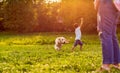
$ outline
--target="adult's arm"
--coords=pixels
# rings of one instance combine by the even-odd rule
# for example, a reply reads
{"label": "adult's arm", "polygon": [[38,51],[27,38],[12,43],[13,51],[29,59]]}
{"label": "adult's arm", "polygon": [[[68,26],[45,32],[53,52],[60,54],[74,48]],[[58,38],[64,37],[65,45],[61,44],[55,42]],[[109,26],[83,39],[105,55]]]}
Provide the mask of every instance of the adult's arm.
{"label": "adult's arm", "polygon": [[117,12],[117,21],[116,19],[117,24],[120,24],[120,12]]}

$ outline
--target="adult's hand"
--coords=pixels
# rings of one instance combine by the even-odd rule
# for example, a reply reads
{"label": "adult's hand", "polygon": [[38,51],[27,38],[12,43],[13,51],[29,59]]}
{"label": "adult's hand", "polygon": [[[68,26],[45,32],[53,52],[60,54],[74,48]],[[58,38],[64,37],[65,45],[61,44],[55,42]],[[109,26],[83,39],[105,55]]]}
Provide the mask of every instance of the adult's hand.
{"label": "adult's hand", "polygon": [[120,12],[120,0],[114,0],[114,4],[118,11]]}
{"label": "adult's hand", "polygon": [[94,6],[95,10],[99,11],[98,10],[98,6],[99,7],[100,0],[94,0]]}

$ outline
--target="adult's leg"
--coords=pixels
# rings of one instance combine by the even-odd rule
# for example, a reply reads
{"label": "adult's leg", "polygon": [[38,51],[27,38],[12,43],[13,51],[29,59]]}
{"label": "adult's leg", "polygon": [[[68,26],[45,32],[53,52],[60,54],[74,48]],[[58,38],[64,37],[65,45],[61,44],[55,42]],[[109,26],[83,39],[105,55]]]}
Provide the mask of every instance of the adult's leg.
{"label": "adult's leg", "polygon": [[116,64],[120,63],[120,50],[118,40],[116,35],[116,31],[117,25],[114,25],[113,28],[113,34],[112,38],[113,42],[113,46],[114,58],[114,64]]}
{"label": "adult's leg", "polygon": [[100,37],[102,45],[102,50],[103,60],[103,64],[112,64],[114,62],[113,58],[114,54],[113,56],[114,52],[113,54],[113,48],[112,35],[107,33],[108,32],[102,32],[100,35]]}

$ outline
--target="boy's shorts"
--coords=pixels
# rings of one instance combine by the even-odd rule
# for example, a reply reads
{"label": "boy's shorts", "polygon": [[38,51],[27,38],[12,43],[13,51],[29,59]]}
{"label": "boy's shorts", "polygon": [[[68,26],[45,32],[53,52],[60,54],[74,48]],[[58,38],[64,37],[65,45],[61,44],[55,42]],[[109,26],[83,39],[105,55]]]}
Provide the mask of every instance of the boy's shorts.
{"label": "boy's shorts", "polygon": [[74,45],[75,48],[78,44],[82,46],[84,44],[79,40],[75,40]]}

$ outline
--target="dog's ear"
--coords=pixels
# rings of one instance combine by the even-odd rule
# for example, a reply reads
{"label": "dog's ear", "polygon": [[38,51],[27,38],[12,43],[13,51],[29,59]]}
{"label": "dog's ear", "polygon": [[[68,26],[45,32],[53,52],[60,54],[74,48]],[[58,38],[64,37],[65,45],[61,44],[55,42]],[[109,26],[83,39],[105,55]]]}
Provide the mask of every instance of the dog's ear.
{"label": "dog's ear", "polygon": [[59,39],[58,43],[61,43],[61,39],[59,37],[58,41]]}

